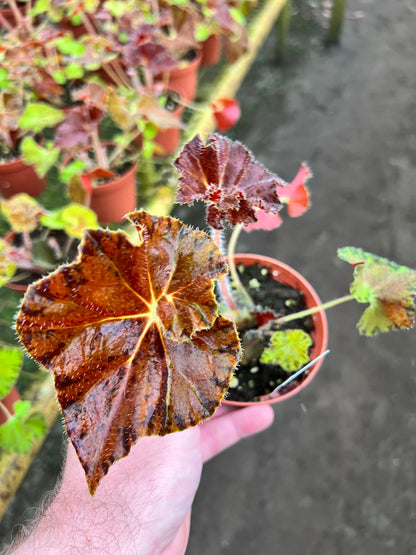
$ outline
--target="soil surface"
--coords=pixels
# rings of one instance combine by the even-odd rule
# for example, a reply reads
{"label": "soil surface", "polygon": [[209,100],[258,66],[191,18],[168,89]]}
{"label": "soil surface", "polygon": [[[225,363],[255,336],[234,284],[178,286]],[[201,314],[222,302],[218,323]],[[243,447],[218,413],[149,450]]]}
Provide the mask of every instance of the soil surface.
{"label": "soil surface", "polygon": [[290,329],[300,329],[309,334],[313,329],[313,321],[311,317],[293,321],[283,325],[277,324],[275,318],[293,314],[306,308],[302,292],[276,280],[268,268],[257,266],[244,266],[240,264],[237,268],[241,282],[250,296],[255,305],[254,320],[239,327],[239,333],[244,355],[237,368],[226,396],[226,400],[241,401],[253,401],[258,400],[260,396],[269,394],[280,385],[279,394],[286,393],[297,387],[310,373],[307,369],[299,378],[293,379],[287,386],[282,384],[298,370],[287,371],[278,364],[267,364],[261,361],[261,356],[265,348],[269,346],[271,337],[274,331]]}
{"label": "soil surface", "polygon": [[[351,275],[350,267],[336,259],[336,248],[351,244],[414,267],[416,258],[416,121],[415,117],[416,65],[416,1],[349,0],[341,45],[326,51],[323,47],[325,15],[322,1],[300,0],[295,4],[284,66],[277,66],[274,59],[276,36],[271,36],[238,95],[244,116],[231,135],[247,145],[262,163],[289,181],[304,159],[309,163],[315,175],[309,184],[314,205],[300,220],[286,217],[282,227],[272,232],[253,232],[240,238],[238,252],[254,252],[278,258],[305,274],[325,301],[346,293]],[[395,333],[368,339],[359,336],[355,326],[363,307],[350,304],[328,311],[330,352],[313,382],[299,396],[275,405],[276,423],[266,432],[245,440],[206,464],[193,509],[188,555],[402,555],[416,555],[416,368],[415,331]],[[32,516],[43,494],[53,486],[61,463],[59,441],[61,426],[57,425],[44,450],[45,461],[36,461],[0,529],[3,544],[8,542],[16,522]]]}

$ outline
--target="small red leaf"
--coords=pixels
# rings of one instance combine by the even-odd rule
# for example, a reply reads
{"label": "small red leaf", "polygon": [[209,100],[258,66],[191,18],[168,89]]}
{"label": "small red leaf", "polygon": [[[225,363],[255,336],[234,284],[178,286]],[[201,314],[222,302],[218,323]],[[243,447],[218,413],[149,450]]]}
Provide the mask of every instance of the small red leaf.
{"label": "small red leaf", "polygon": [[257,221],[256,210],[261,208],[267,212],[276,213],[280,210],[281,206],[276,190],[278,185],[285,185],[284,181],[266,170],[241,143],[231,141],[217,134],[212,134],[209,138],[209,142],[205,145],[197,135],[186,144],[174,164],[180,175],[177,202],[192,204],[197,200],[203,200],[208,204],[207,213],[207,221],[210,226],[216,229],[222,229],[223,221],[227,221],[232,227],[239,223],[246,225]]}
{"label": "small red leaf", "polygon": [[80,176],[80,181],[83,187],[89,196],[91,196],[93,191],[94,185],[94,180],[99,179],[111,179],[115,177],[115,173],[109,170],[102,168],[97,168],[92,171],[88,173],[84,174]]}
{"label": "small red leaf", "polygon": [[211,105],[213,112],[214,117],[218,131],[222,133],[233,127],[237,122],[241,116],[241,112],[239,103],[235,99],[225,98],[214,100],[214,102]]}

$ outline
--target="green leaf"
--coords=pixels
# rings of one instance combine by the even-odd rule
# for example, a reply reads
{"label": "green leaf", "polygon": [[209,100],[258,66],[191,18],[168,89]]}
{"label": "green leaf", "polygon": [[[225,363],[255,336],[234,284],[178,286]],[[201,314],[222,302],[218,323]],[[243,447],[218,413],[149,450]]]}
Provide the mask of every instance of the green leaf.
{"label": "green leaf", "polygon": [[231,7],[229,11],[232,18],[238,23],[245,26],[246,20],[241,10],[236,7]]}
{"label": "green leaf", "polygon": [[195,29],[194,34],[195,39],[199,42],[203,42],[208,39],[211,33],[210,27],[202,23],[196,25]]}
{"label": "green leaf", "polygon": [[94,229],[98,228],[99,226],[96,214],[93,210],[83,205],[76,203],[70,203],[64,207],[50,212],[47,214],[41,217],[41,224],[52,229],[64,229],[69,237],[81,239],[83,235],[83,231],[87,228]]}
{"label": "green leaf", "polygon": [[81,160],[76,160],[69,163],[64,167],[60,173],[60,177],[64,183],[68,184],[73,177],[82,175],[86,166],[85,162]]}
{"label": "green leaf", "polygon": [[50,0],[37,0],[37,1],[34,5],[30,12],[32,16],[38,15],[42,13],[47,12],[50,6]]}
{"label": "green leaf", "polygon": [[296,329],[291,329],[287,330],[274,332],[270,339],[270,345],[264,349],[260,359],[261,362],[267,364],[279,364],[285,371],[290,372],[300,369],[303,365],[309,361],[309,357],[308,352],[309,348],[312,344],[312,339],[307,333],[302,330]]}
{"label": "green leaf", "polygon": [[52,76],[56,83],[63,85],[66,83],[67,79],[64,71],[60,69],[61,70],[54,71],[52,75]]}
{"label": "green leaf", "polygon": [[60,52],[65,55],[77,56],[81,56],[85,53],[86,49],[84,45],[80,42],[72,37],[68,35],[56,38],[53,42],[57,47]]}
{"label": "green leaf", "polygon": [[24,454],[30,451],[34,440],[45,435],[47,428],[46,423],[42,416],[37,413],[30,415],[30,411],[31,405],[29,401],[17,401],[14,405],[15,414],[5,423],[0,428],[0,446],[6,450]]}
{"label": "green leaf", "polygon": [[84,76],[84,72],[81,66],[78,64],[74,62],[67,65],[66,70],[65,68],[65,73],[68,79],[79,79],[83,77]]}
{"label": "green leaf", "polygon": [[350,293],[359,303],[369,303],[370,305],[364,312],[358,324],[359,333],[369,336],[392,330],[412,327],[415,319],[416,271],[405,266],[399,265],[385,258],[382,258],[354,247],[344,247],[337,252],[339,258],[354,266],[354,279],[350,287]]}
{"label": "green leaf", "polygon": [[23,359],[23,351],[15,347],[3,346],[5,347],[0,347],[0,399],[4,398],[10,391],[16,382],[20,371]]}
{"label": "green leaf", "polygon": [[10,81],[8,78],[9,74],[8,70],[4,68],[0,68],[0,89],[5,90],[6,90],[10,83]]}
{"label": "green leaf", "polygon": [[22,142],[21,149],[23,160],[27,163],[33,165],[37,173],[40,177],[44,177],[49,170],[56,162],[59,156],[60,150],[58,149],[51,149],[42,147],[31,137],[25,137]]}
{"label": "green leaf", "polygon": [[45,103],[40,102],[36,103],[32,103],[28,104],[18,122],[19,126],[23,129],[32,131],[36,133],[41,131],[47,127],[53,127],[65,119],[65,115],[63,111],[55,108]]}

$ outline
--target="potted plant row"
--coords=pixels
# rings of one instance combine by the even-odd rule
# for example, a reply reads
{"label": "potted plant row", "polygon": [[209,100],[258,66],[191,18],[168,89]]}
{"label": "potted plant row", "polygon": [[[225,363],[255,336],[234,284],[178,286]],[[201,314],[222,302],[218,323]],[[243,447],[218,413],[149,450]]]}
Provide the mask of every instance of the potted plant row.
{"label": "potted plant row", "polygon": [[76,254],[78,245],[85,228],[95,228],[99,227],[95,212],[79,203],[70,203],[54,210],[47,210],[37,201],[25,193],[20,193],[8,199],[0,201],[1,214],[7,225],[7,229],[4,235],[0,240],[0,287],[5,285],[9,288],[24,292],[29,284],[57,267],[60,263],[72,260]]}
{"label": "potted plant row", "polygon": [[[164,435],[196,425],[212,415],[221,403],[234,398],[234,403],[275,402],[291,396],[313,378],[310,363],[316,367],[326,352],[327,324],[322,310],[348,300],[369,303],[357,327],[365,336],[413,326],[416,294],[416,271],[353,247],[340,248],[338,256],[352,265],[354,276],[349,295],[322,305],[314,291],[298,273],[277,262],[260,257],[235,255],[235,244],[240,228],[260,227],[276,227],[283,202],[294,216],[304,211],[308,193],[304,183],[310,172],[304,164],[290,185],[261,166],[244,146],[214,133],[205,143],[197,136],[184,146],[174,164],[179,176],[177,202],[191,205],[196,201],[207,202],[207,223],[211,233],[195,229],[171,217],[153,215],[141,209],[127,215],[137,235],[105,229],[86,230],[75,260],[29,286],[16,318],[16,329],[22,343],[31,356],[54,375],[57,396],[68,433],[84,469],[91,495],[114,462],[128,454],[133,444],[145,435]],[[247,371],[252,381],[265,373],[264,390],[254,387],[245,399],[237,386],[245,381]],[[226,224],[234,229],[227,256],[216,239]]]}
{"label": "potted plant row", "polygon": [[[15,25],[3,26],[0,54],[0,145],[2,152],[0,170],[6,172],[2,177],[0,193],[4,198],[23,191],[36,196],[43,190],[53,167],[59,169],[51,174],[63,183],[71,199],[89,205],[96,211],[101,222],[119,221],[125,213],[134,209],[137,203],[137,166],[142,164],[143,189],[151,186],[143,180],[149,174],[145,167],[154,156],[172,154],[178,147],[184,107],[193,101],[197,85],[196,74],[201,54],[197,36],[201,36],[204,18],[211,23],[209,28],[222,32],[235,42],[245,43],[243,26],[237,14],[244,9],[233,3],[211,6],[190,2],[180,6],[176,2],[146,3],[137,1],[125,3],[93,2],[86,8],[83,3],[36,2],[22,16],[15,1],[10,0]],[[9,160],[25,172],[21,185],[13,183],[17,173],[5,164]],[[154,196],[154,192],[143,191],[142,197]],[[34,190],[26,190],[29,183],[35,186]],[[183,78],[191,80],[184,85]],[[218,104],[212,109],[219,112]]]}

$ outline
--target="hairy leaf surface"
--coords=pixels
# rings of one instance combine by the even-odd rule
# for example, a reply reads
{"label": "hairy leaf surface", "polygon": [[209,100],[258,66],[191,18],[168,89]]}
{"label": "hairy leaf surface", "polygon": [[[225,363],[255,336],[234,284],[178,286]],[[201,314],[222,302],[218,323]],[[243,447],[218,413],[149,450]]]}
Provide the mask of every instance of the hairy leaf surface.
{"label": "hairy leaf surface", "polygon": [[147,435],[163,435],[195,425],[214,413],[228,387],[229,381],[240,354],[238,338],[233,323],[217,315],[213,281],[227,272],[225,260],[213,241],[203,232],[194,230],[169,217],[156,217],[142,211],[130,214],[129,218],[139,232],[139,244],[133,245],[124,233],[90,229],[83,239],[77,261],[61,268],[29,288],[17,318],[17,332],[31,355],[54,374],[58,398],[62,408],[68,433],[82,462],[92,494],[113,462],[126,455],[139,437]]}
{"label": "hairy leaf surface", "polygon": [[266,170],[241,143],[231,141],[217,134],[211,134],[207,145],[197,135],[186,144],[174,164],[180,175],[179,188],[176,201],[192,205],[194,201],[203,200],[208,204],[207,213],[207,223],[216,229],[222,229],[223,221],[227,221],[231,226],[241,223],[246,225],[257,221],[256,209],[262,209],[267,212],[276,213],[280,210],[281,206],[277,192],[277,185],[285,185],[285,182]]}
{"label": "hairy leaf surface", "polygon": [[287,329],[289,330],[278,331],[274,332],[270,339],[270,345],[265,348],[261,356],[261,362],[268,364],[279,364],[285,371],[290,372],[300,369],[305,364],[309,361],[309,349],[312,344],[312,340],[309,334],[300,329]]}
{"label": "hairy leaf surface", "polygon": [[404,266],[399,265],[385,258],[382,258],[354,247],[345,247],[338,250],[338,257],[354,266],[354,280],[350,287],[350,292],[359,303],[371,303],[369,307],[365,310],[358,324],[359,332],[365,335],[374,335],[380,332],[385,332],[402,328],[410,328],[414,325],[415,315],[416,283],[416,271]]}

